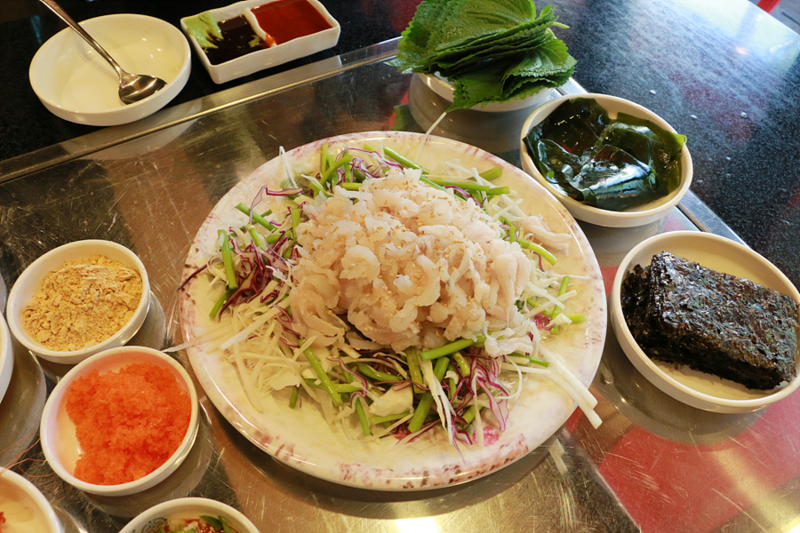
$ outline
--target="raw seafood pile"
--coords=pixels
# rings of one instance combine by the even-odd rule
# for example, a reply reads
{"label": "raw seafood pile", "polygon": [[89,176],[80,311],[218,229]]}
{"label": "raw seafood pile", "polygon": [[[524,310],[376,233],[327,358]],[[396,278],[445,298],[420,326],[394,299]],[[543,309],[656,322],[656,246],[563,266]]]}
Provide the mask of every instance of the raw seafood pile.
{"label": "raw seafood pile", "polygon": [[[262,189],[249,206],[238,204],[242,223],[219,230],[220,250],[185,282],[209,283],[215,303],[209,314],[220,323],[201,341],[208,352],[220,351],[235,367],[251,405],[261,412],[265,398],[277,393],[290,408],[305,408],[310,399],[330,423],[359,427],[365,438],[390,435],[410,441],[441,424],[452,444],[483,444],[485,428],[502,432],[511,408],[529,379],[550,379],[570,394],[595,424],[599,424],[591,394],[540,340],[583,318],[568,311],[569,301],[587,280],[553,272],[549,268],[570,236],[551,233],[541,216],[524,214],[508,187],[495,187],[490,180],[499,177],[500,169],[464,169],[453,163],[442,164],[438,174],[431,173],[389,148],[350,147],[331,155],[323,144],[318,173],[298,173],[288,164],[284,190]],[[268,211],[258,205],[265,193],[271,200]]]}
{"label": "raw seafood pile", "polygon": [[[310,220],[298,226],[299,262],[291,272],[298,285],[290,294],[296,329],[304,338],[316,337],[316,344],[330,345],[343,338],[349,324],[370,340],[399,352],[409,348],[430,349],[460,338],[471,338],[510,326],[521,330],[512,338],[530,347],[525,328],[527,321],[515,305],[530,278],[531,264],[519,244],[502,239],[501,224],[487,215],[475,202],[459,201],[450,193],[432,188],[419,181],[419,170],[393,170],[383,179],[367,181],[358,193],[339,188],[318,206],[305,206],[304,211]],[[511,342],[506,342],[509,348],[489,354],[495,356],[510,353]]]}

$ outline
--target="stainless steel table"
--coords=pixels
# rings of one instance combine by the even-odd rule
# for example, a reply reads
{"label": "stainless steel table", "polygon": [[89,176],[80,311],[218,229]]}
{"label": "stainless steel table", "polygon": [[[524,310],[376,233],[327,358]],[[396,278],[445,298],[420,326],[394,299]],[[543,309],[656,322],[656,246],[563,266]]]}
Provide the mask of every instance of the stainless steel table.
{"label": "stainless steel table", "polygon": [[[690,408],[661,393],[630,365],[609,329],[604,355],[592,388],[604,424],[595,431],[578,410],[548,443],[505,469],[460,486],[427,492],[391,493],[346,488],[310,477],[274,460],[240,435],[200,392],[203,417],[199,436],[187,461],[168,480],[140,495],[117,498],[98,497],[77,491],[52,473],[37,444],[38,423],[47,394],[68,368],[38,360],[16,345],[13,382],[0,407],[0,464],[11,466],[38,486],[53,505],[68,532],[117,532],[132,516],[161,501],[189,495],[215,498],[241,509],[263,532],[373,531],[426,533],[442,531],[685,532],[800,531],[800,398],[795,394],[760,412],[742,415],[719,415]],[[166,110],[138,123],[104,130],[0,163],[0,272],[8,288],[27,265],[44,252],[66,242],[88,238],[108,238],[132,248],[146,265],[156,303],[134,343],[163,348],[181,343],[176,291],[190,242],[211,208],[233,185],[278,153],[317,139],[350,132],[401,129],[424,132],[448,105],[412,76],[399,74],[387,63],[397,48],[392,41],[260,80]],[[740,240],[691,194],[661,222],[638,228],[613,230],[582,224],[598,258],[608,289],[621,259],[639,241],[657,233],[685,229],[712,232]],[[449,115],[433,133],[479,146],[519,165],[518,136],[527,112],[496,114],[461,111]],[[564,92],[583,93],[578,83],[570,83]]]}

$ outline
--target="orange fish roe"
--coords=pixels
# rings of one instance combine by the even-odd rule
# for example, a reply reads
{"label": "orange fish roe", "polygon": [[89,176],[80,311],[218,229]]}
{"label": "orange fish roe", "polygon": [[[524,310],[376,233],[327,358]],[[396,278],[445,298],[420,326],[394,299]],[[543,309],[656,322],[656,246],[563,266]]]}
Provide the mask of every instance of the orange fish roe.
{"label": "orange fish roe", "polygon": [[77,462],[74,474],[79,480],[101,485],[113,485],[134,481],[157,469],[176,451],[187,431],[191,415],[190,397],[179,385],[172,371],[147,362],[130,364],[117,371],[100,374],[97,370],[72,382],[66,394],[66,411],[76,425],[77,438],[83,451]]}

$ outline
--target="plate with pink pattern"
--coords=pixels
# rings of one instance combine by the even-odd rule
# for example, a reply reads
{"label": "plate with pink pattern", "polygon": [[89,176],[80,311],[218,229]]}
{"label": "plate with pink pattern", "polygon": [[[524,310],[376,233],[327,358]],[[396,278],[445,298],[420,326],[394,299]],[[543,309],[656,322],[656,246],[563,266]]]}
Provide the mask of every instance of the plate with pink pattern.
{"label": "plate with pink pattern", "polygon": [[[217,409],[244,436],[271,456],[301,471],[324,480],[360,488],[393,491],[417,490],[444,487],[479,478],[511,464],[542,444],[559,430],[578,405],[574,396],[546,376],[527,373],[519,394],[510,401],[505,428],[501,431],[486,424],[483,445],[461,443],[457,449],[449,442],[447,432],[439,425],[410,441],[393,434],[379,438],[362,438],[355,414],[329,424],[320,405],[302,397],[295,408],[289,408],[290,394],[286,389],[253,398],[252,388],[249,396],[236,365],[244,361],[220,340],[220,326],[209,314],[221,291],[209,282],[210,276],[196,275],[185,285],[180,298],[181,327],[189,359],[198,380]],[[230,190],[216,205],[198,231],[185,262],[184,280],[203,268],[219,248],[218,229],[244,225],[249,219],[234,206],[250,203],[264,184],[272,190],[282,189],[287,173],[314,175],[320,168],[320,153],[324,145],[332,155],[347,147],[389,147],[435,173],[446,162],[456,162],[460,167],[482,171],[498,166],[503,173],[492,185],[509,187],[520,208],[528,215],[539,215],[551,233],[564,235],[561,247],[554,253],[558,260],[551,268],[556,273],[569,275],[577,294],[569,300],[570,313],[582,315],[583,320],[559,329],[558,334],[544,333],[542,342],[549,353],[556,353],[576,381],[588,388],[598,367],[606,336],[606,298],[600,269],[588,241],[574,219],[555,198],[520,169],[480,149],[453,140],[407,132],[366,132],[323,139],[297,148],[269,160]],[[286,197],[271,196],[257,208],[279,213],[289,201]]]}

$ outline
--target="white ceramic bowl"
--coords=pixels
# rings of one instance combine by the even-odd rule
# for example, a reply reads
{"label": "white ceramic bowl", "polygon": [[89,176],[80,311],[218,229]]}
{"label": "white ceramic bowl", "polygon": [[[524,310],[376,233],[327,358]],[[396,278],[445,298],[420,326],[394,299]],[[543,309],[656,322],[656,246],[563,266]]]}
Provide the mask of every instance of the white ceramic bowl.
{"label": "white ceramic bowl", "polygon": [[[7,316],[9,328],[16,339],[25,347],[36,355],[49,361],[65,364],[75,364],[100,351],[124,345],[135,335],[146,318],[150,302],[149,280],[146,269],[138,257],[126,247],[111,241],[97,240],[84,240],[66,244],[47,252],[28,266],[13,286],[9,295],[7,306]],[[92,255],[102,255],[110,259],[118,261],[137,271],[142,279],[142,295],[134,314],[124,326],[112,336],[97,344],[83,349],[71,351],[56,351],[45,348],[35,341],[25,330],[22,323],[22,312],[32,297],[40,291],[42,281],[46,275],[60,267],[65,261],[85,259]]]}
{"label": "white ceramic bowl", "polygon": [[652,223],[666,216],[671,209],[678,204],[689,189],[692,180],[693,170],[691,155],[686,145],[682,148],[681,166],[682,170],[679,188],[668,195],[643,205],[624,211],[611,211],[586,205],[571,198],[552,185],[541,175],[528,152],[524,139],[533,127],[541,122],[560,105],[566,101],[576,98],[589,98],[594,99],[607,110],[611,118],[616,118],[619,112],[646,119],[670,131],[676,132],[666,121],[648,109],[628,100],[603,94],[588,93],[576,95],[566,95],[552,100],[542,105],[533,112],[523,125],[520,140],[520,156],[523,169],[532,176],[558,199],[575,218],[600,226],[620,228],[634,227]]}
{"label": "white ceramic bowl", "polygon": [[[104,351],[87,359],[73,368],[59,381],[47,401],[43,411],[40,432],[42,449],[49,464],[55,473],[65,481],[82,491],[103,496],[123,496],[140,492],[154,486],[165,479],[180,466],[190,452],[196,436],[198,427],[198,402],[195,388],[186,370],[175,360],[163,353],[147,347],[127,346]],[[67,413],[64,400],[71,383],[97,369],[101,373],[116,371],[130,363],[148,362],[170,370],[176,379],[177,384],[188,394],[191,404],[191,416],[187,431],[177,449],[167,461],[154,471],[137,480],[117,485],[102,485],[85,482],[73,476],[75,464],[81,452],[75,431],[75,425]]]}
{"label": "white ceramic bowl", "polygon": [[[750,390],[737,383],[687,368],[650,359],[637,344],[628,327],[622,312],[620,291],[623,277],[638,264],[644,266],[649,265],[652,257],[660,252],[665,251],[718,271],[745,278],[788,295],[800,303],[800,294],[788,278],[766,259],[749,248],[713,234],[681,231],[664,233],[647,239],[630,251],[621,263],[616,275],[611,293],[610,311],[612,326],[622,349],[633,364],[648,380],[665,393],[682,402],[703,410],[721,413],[742,413],[758,410],[789,395],[800,386],[800,376],[790,383],[769,391]],[[797,365],[800,369],[800,351],[796,356]]]}
{"label": "white ceramic bowl", "polygon": [[0,400],[1,402],[8,388],[13,371],[14,363],[14,355],[11,334],[4,318],[0,311]]}
{"label": "white ceramic bowl", "polygon": [[[517,98],[504,102],[492,102],[485,105],[479,104],[469,108],[471,110],[494,113],[516,111],[529,108],[544,103],[552,94],[555,88],[544,88],[538,92],[525,98]],[[449,102],[453,102],[454,96],[454,86],[447,81],[437,76],[425,74],[417,73],[422,82],[436,94]]]}
{"label": "white ceramic bowl", "polygon": [[223,517],[229,525],[236,529],[237,533],[259,533],[259,531],[249,519],[236,509],[215,500],[200,498],[181,498],[164,502],[149,509],[138,515],[122,529],[119,533],[149,533],[156,530],[157,526],[165,524],[169,519],[187,519],[196,518],[203,514],[214,517]]}
{"label": "white ceramic bowl", "polygon": [[[188,36],[197,55],[215,83],[220,84],[298,59],[330,48],[337,45],[341,30],[340,25],[318,0],[308,0],[330,24],[331,28],[309,35],[304,36],[215,65],[211,63],[199,43],[187,30],[186,22],[190,17],[181,18],[181,26]],[[207,11],[219,22],[245,14],[248,10],[278,0],[247,0]]]}
{"label": "white ceramic bowl", "polygon": [[[63,527],[52,507],[40,491],[30,482],[18,474],[6,469],[0,469],[0,512],[5,513],[6,525],[17,531],[24,531],[30,533],[63,533]],[[32,513],[18,514],[20,506],[29,509]]]}
{"label": "white ceramic bowl", "polygon": [[109,126],[129,123],[153,114],[173,99],[184,87],[191,70],[191,54],[188,43],[179,29],[161,19],[137,14],[112,14],[82,21],[80,25],[126,70],[132,74],[146,74],[159,77],[167,82],[166,86],[147,99],[128,105],[123,104],[118,97],[118,76],[111,66],[71,28],[66,28],[45,42],[35,55],[30,65],[29,76],[32,88],[45,107],[58,117],[76,123],[95,126]]}

